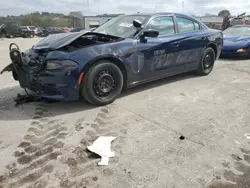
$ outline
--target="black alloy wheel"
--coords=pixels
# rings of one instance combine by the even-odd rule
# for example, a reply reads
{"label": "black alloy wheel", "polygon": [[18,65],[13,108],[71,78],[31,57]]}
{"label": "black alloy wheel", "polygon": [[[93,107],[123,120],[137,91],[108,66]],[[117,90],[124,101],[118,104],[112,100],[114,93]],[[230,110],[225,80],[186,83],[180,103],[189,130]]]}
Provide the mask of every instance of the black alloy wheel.
{"label": "black alloy wheel", "polygon": [[113,102],[119,95],[123,87],[123,75],[121,71],[118,66],[113,63],[109,61],[105,60],[106,61],[101,61],[91,67],[90,68],[84,76],[84,77],[81,83],[81,93],[84,99],[91,103],[95,105],[105,105]]}
{"label": "black alloy wheel", "polygon": [[216,59],[214,50],[211,48],[209,47],[205,49],[200,63],[197,71],[198,74],[204,76],[204,75],[208,75],[213,69],[215,60]]}
{"label": "black alloy wheel", "polygon": [[112,72],[108,70],[103,70],[96,75],[95,80],[93,84],[94,91],[97,97],[104,98],[102,99],[109,98],[113,91],[115,91],[116,87],[116,78],[113,72]]}
{"label": "black alloy wheel", "polygon": [[211,54],[210,52],[210,54],[206,54],[206,55],[203,60],[203,68],[205,72],[210,72],[210,71],[212,67],[214,62],[213,63],[213,58]]}

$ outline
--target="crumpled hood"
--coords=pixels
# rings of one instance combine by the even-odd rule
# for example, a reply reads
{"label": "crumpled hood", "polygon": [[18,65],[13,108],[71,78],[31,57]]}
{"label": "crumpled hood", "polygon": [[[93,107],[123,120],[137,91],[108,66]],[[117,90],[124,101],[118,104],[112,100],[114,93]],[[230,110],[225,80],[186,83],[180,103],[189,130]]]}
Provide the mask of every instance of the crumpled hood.
{"label": "crumpled hood", "polygon": [[58,49],[69,44],[83,35],[87,33],[89,33],[89,31],[82,31],[80,32],[72,32],[66,33],[52,34],[46,37],[40,41],[35,45],[34,44],[33,49],[37,50],[44,49],[48,49],[53,50]]}
{"label": "crumpled hood", "polygon": [[224,43],[224,47],[240,48],[242,48],[247,47],[250,43],[250,36],[224,36],[223,43]]}

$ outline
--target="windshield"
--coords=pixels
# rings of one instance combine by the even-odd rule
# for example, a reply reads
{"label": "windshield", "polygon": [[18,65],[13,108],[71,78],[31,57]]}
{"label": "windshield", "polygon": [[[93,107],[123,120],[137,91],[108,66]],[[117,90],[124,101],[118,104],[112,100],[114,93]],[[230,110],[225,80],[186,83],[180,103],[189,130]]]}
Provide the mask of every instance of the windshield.
{"label": "windshield", "polygon": [[231,27],[227,29],[223,32],[224,35],[233,36],[250,36],[250,27],[244,26],[239,26],[237,27]]}
{"label": "windshield", "polygon": [[128,16],[120,16],[112,19],[102,25],[93,31],[95,32],[102,33],[106,34],[120,37],[125,38],[131,37],[136,31],[136,29],[133,25],[133,20],[136,19],[142,22],[143,26],[149,18],[149,16],[141,15],[130,15]]}

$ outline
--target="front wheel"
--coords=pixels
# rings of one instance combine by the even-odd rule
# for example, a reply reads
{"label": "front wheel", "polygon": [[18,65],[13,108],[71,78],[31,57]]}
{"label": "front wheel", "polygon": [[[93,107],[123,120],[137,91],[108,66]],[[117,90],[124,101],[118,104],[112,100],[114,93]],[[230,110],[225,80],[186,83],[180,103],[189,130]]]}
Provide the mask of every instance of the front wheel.
{"label": "front wheel", "polygon": [[123,87],[123,75],[121,71],[118,66],[117,66],[113,63],[109,61],[102,61],[92,66],[87,72],[82,81],[81,86],[81,93],[84,99],[93,104],[94,105],[106,105],[113,102],[119,95],[120,94]]}
{"label": "front wheel", "polygon": [[30,38],[34,38],[35,36],[34,32],[33,34],[32,32],[30,35]]}
{"label": "front wheel", "polygon": [[210,74],[210,73],[213,69],[215,60],[216,59],[215,57],[215,53],[213,49],[209,47],[204,50],[202,58],[200,62],[197,70],[196,73],[203,76]]}

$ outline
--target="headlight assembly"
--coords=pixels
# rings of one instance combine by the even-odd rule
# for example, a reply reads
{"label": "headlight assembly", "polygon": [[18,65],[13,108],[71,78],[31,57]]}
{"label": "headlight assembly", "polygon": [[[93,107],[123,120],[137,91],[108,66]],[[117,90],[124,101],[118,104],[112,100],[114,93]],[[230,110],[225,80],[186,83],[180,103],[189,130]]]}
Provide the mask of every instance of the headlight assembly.
{"label": "headlight assembly", "polygon": [[246,49],[238,49],[237,52],[246,52]]}
{"label": "headlight assembly", "polygon": [[76,62],[69,60],[48,60],[46,63],[46,69],[49,70],[53,70],[53,71],[65,69],[68,71],[71,71],[77,69],[78,65]]}

